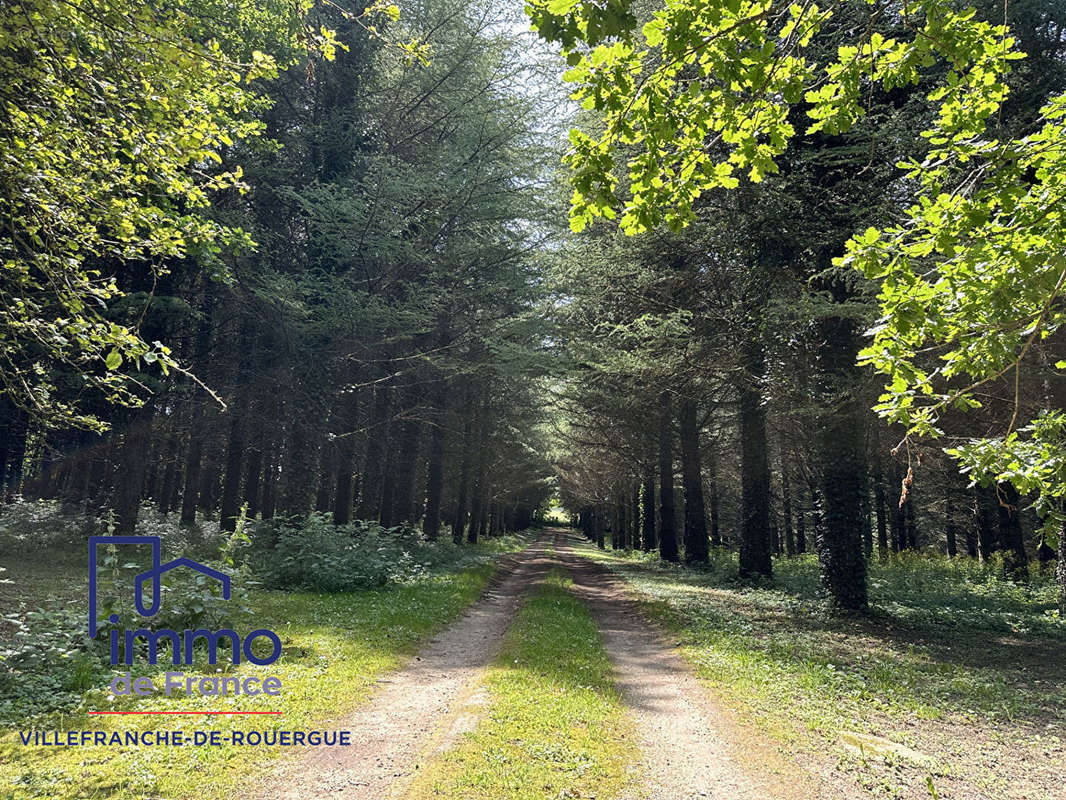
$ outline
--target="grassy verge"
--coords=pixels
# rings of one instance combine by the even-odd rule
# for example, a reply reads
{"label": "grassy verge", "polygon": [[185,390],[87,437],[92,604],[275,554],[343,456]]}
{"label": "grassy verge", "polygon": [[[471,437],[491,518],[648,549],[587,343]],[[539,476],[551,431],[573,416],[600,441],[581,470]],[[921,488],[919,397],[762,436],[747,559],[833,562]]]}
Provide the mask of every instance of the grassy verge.
{"label": "grassy verge", "polygon": [[670,630],[700,677],[748,723],[757,726],[815,769],[842,783],[849,796],[929,798],[931,784],[941,798],[1016,798],[1058,800],[1066,768],[1066,684],[1060,678],[1066,660],[1066,626],[1049,610],[1054,600],[1049,578],[1037,578],[1029,589],[1004,583],[978,565],[921,558],[871,565],[871,591],[875,611],[865,618],[828,615],[817,593],[817,566],[811,557],[777,561],[774,588],[748,589],[735,584],[733,557],[723,554],[705,571],[663,565],[645,557],[585,549],[584,555],[608,564],[634,587],[648,614]]}
{"label": "grassy verge", "polygon": [[637,756],[622,704],[611,681],[609,661],[600,641],[597,627],[582,603],[568,592],[569,579],[555,572],[523,608],[507,636],[500,656],[486,679],[492,702],[486,716],[474,732],[467,735],[458,747],[429,766],[410,789],[408,800],[486,798],[497,800],[594,797],[604,800],[619,797],[634,776],[627,771]]}
{"label": "grassy verge", "polygon": [[[284,642],[283,658],[269,667],[242,666],[234,669],[237,674],[277,675],[283,683],[281,697],[188,698],[155,696],[124,698],[110,705],[106,682],[87,691],[76,708],[39,715],[32,719],[33,728],[62,731],[75,730],[207,730],[332,728],[331,721],[366,698],[377,675],[394,668],[423,640],[462,612],[484,590],[493,569],[489,562],[436,573],[402,584],[335,595],[256,591],[247,598],[260,625],[275,630]],[[228,796],[283,748],[253,747],[38,747],[21,745],[15,727],[30,728],[30,722],[18,719],[0,734],[0,796],[6,800],[97,798],[115,800],[164,797],[170,799]],[[158,717],[133,716],[89,717],[88,709],[132,710],[278,710],[282,716]],[[78,584],[79,576],[53,573],[52,585]],[[24,600],[41,578],[34,571],[34,581],[15,587]],[[6,561],[10,574],[22,574],[19,565]],[[522,546],[528,539],[513,538],[509,550]],[[202,674],[198,668],[185,668],[186,675]],[[153,679],[157,686],[162,684],[162,670]]]}

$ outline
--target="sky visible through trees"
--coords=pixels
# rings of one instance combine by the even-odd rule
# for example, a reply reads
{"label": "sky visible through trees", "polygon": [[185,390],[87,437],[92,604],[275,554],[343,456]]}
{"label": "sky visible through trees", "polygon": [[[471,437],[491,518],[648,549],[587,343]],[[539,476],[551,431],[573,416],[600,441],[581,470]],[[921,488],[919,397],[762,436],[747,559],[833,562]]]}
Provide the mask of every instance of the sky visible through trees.
{"label": "sky visible through trees", "polygon": [[1066,15],[1061,4],[1036,0],[999,5],[741,2],[532,0],[526,10],[450,0],[406,4],[274,3],[244,7],[204,0],[175,4],[25,0],[6,12],[0,39],[3,115],[0,370],[0,473],[5,498],[51,499],[109,519],[113,531],[135,532],[149,508],[191,530],[207,519],[232,532],[247,520],[380,526],[468,544],[535,524],[554,504],[593,541],[700,566],[718,550],[737,551],[740,579],[771,582],[778,559],[817,553],[825,597],[842,610],[869,607],[868,564],[906,550],[1000,563],[1004,577],[1021,583],[1057,559],[1066,598],[1063,302],[1066,242],[1061,211],[1066,181]]}
{"label": "sky visible through trees", "polygon": [[[1061,778],[1062,658],[1066,609],[1066,4],[1058,0],[905,1],[652,0],[368,1],[18,0],[5,4],[0,29],[0,573],[14,563],[27,577],[1,582],[0,721],[85,711],[104,672],[93,642],[68,639],[85,544],[91,534],[159,535],[165,548],[212,564],[289,631],[283,664],[295,698],[285,710],[303,723],[358,704],[368,684],[480,601],[488,634],[467,618],[426,662],[438,666],[432,708],[450,708],[468,671],[490,668],[491,722],[427,775],[424,791],[459,798],[467,785],[493,786],[500,763],[518,763],[557,797],[622,793],[634,753],[632,699],[667,683],[692,732],[704,726],[689,688],[714,686],[757,718],[786,712],[809,731],[859,737],[864,791],[899,777],[865,774],[866,745],[905,719],[942,720],[946,741],[989,740],[982,760],[900,778],[903,797],[937,796],[934,779],[959,780],[958,797],[1009,784],[997,797],[1035,798]],[[548,749],[478,760],[561,726],[587,763],[574,787],[559,785]],[[202,585],[172,612],[184,626],[222,618],[219,598]],[[312,702],[313,659],[339,642],[341,682]],[[642,609],[624,620],[613,575],[626,583]],[[24,763],[17,782],[48,798],[47,779]],[[101,562],[114,581],[136,566],[109,552]],[[413,667],[390,694],[402,699],[426,678]],[[569,690],[542,707],[529,700],[548,684]],[[189,797],[188,786],[115,795]],[[64,673],[32,691],[29,678],[47,667]],[[469,644],[484,633],[508,662]],[[662,628],[683,648],[676,654],[648,632]],[[988,664],[952,652],[956,635]],[[645,708],[647,730],[675,725]],[[0,734],[0,762],[22,763]],[[594,738],[567,715],[596,720]],[[695,731],[686,758],[703,758]]]}
{"label": "sky visible through trees", "polygon": [[933,2],[890,11],[861,3],[780,5],[772,3],[530,3],[535,36],[518,8],[484,10],[457,0],[409,7],[329,4],[223,12],[208,0],[160,14],[149,4],[91,6],[22,2],[4,24],[5,193],[2,466],[6,494],[59,499],[115,514],[117,530],[134,531],[142,503],[192,524],[207,515],[231,531],[239,518],[329,514],[338,526],[365,519],[465,541],[530,524],[553,496],[590,536],[700,564],[714,545],[739,549],[742,576],[771,577],[775,555],[817,551],[828,596],[845,608],[866,606],[866,559],[913,548],[1004,560],[1004,570],[1023,581],[1032,557],[1057,548],[1063,511],[1060,322],[1063,50],[1061,8],[1038,1],[964,12]]}

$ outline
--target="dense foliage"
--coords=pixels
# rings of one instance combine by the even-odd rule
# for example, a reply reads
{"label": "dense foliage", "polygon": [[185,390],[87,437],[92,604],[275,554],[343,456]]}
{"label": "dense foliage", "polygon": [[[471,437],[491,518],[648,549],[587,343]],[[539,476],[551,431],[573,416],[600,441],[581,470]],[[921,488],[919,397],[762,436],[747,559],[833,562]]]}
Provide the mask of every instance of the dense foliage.
{"label": "dense foliage", "polygon": [[[339,526],[356,517],[391,525],[423,519],[432,539],[446,520],[458,540],[528,525],[547,492],[535,387],[544,370],[531,252],[545,206],[535,195],[546,147],[534,121],[542,95],[520,89],[532,64],[499,31],[500,18],[455,1],[421,7],[342,5],[214,10],[185,5],[162,17],[145,4],[99,15],[77,4],[20,5],[30,29],[46,11],[85,39],[84,87],[65,72],[64,54],[43,48],[35,61],[20,50],[28,37],[11,35],[11,113],[28,125],[64,125],[72,130],[28,130],[12,141],[32,151],[11,154],[11,195],[39,205],[11,213],[15,232],[50,205],[64,210],[49,223],[82,226],[52,230],[4,269],[26,278],[6,313],[23,315],[24,327],[0,339],[12,348],[0,438],[6,489],[114,509],[118,531],[134,529],[143,499],[193,525],[198,513],[219,514],[222,528],[232,531],[243,505],[251,517],[330,511]],[[42,176],[54,178],[37,196],[17,188]],[[35,115],[32,84],[50,92]],[[101,180],[81,167],[99,165]]]}
{"label": "dense foliage", "polygon": [[127,263],[158,279],[170,259],[192,259],[207,269],[222,270],[219,255],[250,243],[244,231],[211,218],[208,209],[213,193],[240,186],[240,167],[223,168],[221,151],[262,132],[262,99],[252,86],[277,73],[277,58],[257,48],[269,48],[290,61],[300,24],[288,3],[271,3],[259,10],[212,2],[186,4],[161,14],[154,2],[102,3],[27,0],[6,8],[0,33],[0,99],[3,103],[0,214],[5,221],[0,240],[4,304],[0,340],[0,375],[6,400],[45,424],[80,424],[99,428],[103,423],[84,408],[79,396],[85,390],[100,391],[113,401],[137,402],[139,381],[123,364],[159,364],[165,371],[177,365],[168,346],[141,337],[137,315],[108,313],[108,304],[123,296],[118,274]]}
{"label": "dense foliage", "polygon": [[[449,538],[457,546],[533,525],[554,494],[593,539],[702,565],[732,547],[744,580],[772,580],[776,556],[818,552],[823,587],[841,608],[866,607],[870,556],[926,547],[993,560],[1018,582],[1057,545],[1066,586],[1061,394],[1062,188],[1066,77],[1061,8],[1039,1],[972,10],[921,0],[896,9],[853,0],[828,4],[691,0],[651,3],[533,0],[525,10],[542,38],[563,51],[577,106],[558,93],[557,60],[520,29],[519,9],[479,8],[465,0],[426,3],[98,4],[28,0],[4,17],[0,49],[4,110],[0,166],[5,309],[0,339],[0,466],[6,503],[26,495],[83,512],[69,542],[105,527],[125,533],[180,521],[190,548],[221,544],[245,519],[271,585],[340,590],[417,573],[421,544]],[[573,127],[560,171],[560,127]]]}
{"label": "dense foliage", "polygon": [[[998,24],[976,10],[920,1],[889,9],[859,1],[828,4],[683,0],[644,8],[631,3],[535,2],[527,9],[543,38],[561,45],[588,122],[571,133],[572,228],[581,232],[599,218],[615,219],[626,234],[693,226],[692,241],[723,212],[722,189],[781,199],[814,218],[794,231],[787,224],[755,232],[739,260],[766,277],[758,308],[781,294],[780,267],[797,274],[810,265],[806,286],[812,306],[786,316],[808,320],[808,365],[801,392],[817,405],[812,451],[820,486],[818,544],[825,587],[842,607],[866,605],[861,533],[869,507],[860,395],[873,402],[852,366],[860,352],[859,325],[873,324],[869,285],[845,271],[857,266],[878,292],[878,317],[860,359],[890,377],[875,410],[900,429],[886,431],[907,454],[899,505],[906,507],[922,446],[912,438],[953,436],[949,450],[979,487],[994,486],[1012,573],[1023,574],[1027,555],[1018,523],[1020,496],[1030,496],[1054,537],[1064,492],[1062,421],[1057,409],[1057,343],[1063,283],[1060,197],[1064,177],[1061,11],[1037,3],[1015,8]],[[745,505],[745,525],[767,496],[764,458],[744,461],[744,493],[761,499]],[[1014,81],[1010,67],[1024,57],[1018,39],[1032,48],[1040,66]],[[767,538],[768,521],[761,520],[742,537],[741,556]],[[751,379],[766,376],[765,346],[757,344],[745,367]],[[745,449],[762,424],[751,428],[742,391],[740,439]],[[720,263],[730,256],[723,242],[715,239],[699,260]],[[748,346],[771,318],[748,311]],[[634,336],[648,335],[646,315],[624,322]],[[885,491],[878,487],[879,533],[885,537]],[[985,412],[965,426],[956,412],[975,409]],[[795,329],[778,333],[797,343],[806,336]],[[1010,105],[1012,82],[1023,97]]]}
{"label": "dense foliage", "polygon": [[[258,0],[11,0],[0,22],[0,719],[60,732],[81,718],[96,730],[149,730],[152,717],[86,717],[87,710],[171,708],[215,715],[218,732],[252,729],[262,717],[228,716],[267,697],[165,697],[108,694],[109,678],[127,669],[158,677],[160,664],[109,665],[105,634],[85,636],[85,576],[96,574],[100,611],[132,629],[131,586],[147,566],[137,544],[105,546],[86,564],[86,538],[95,534],[158,536],[168,557],[187,555],[232,577],[232,599],[196,570],[164,578],[162,610],[144,625],[173,628],[268,626],[283,642],[272,668],[287,684],[269,707],[296,728],[342,717],[406,654],[477,600],[503,554],[526,549],[541,522],[567,519],[592,542],[579,554],[618,571],[649,618],[667,629],[694,670],[758,726],[776,728],[801,765],[814,738],[832,755],[822,776],[855,774],[859,794],[1033,797],[1061,788],[1061,692],[1055,666],[1066,636],[1066,227],[1066,5],[1062,1],[812,0]],[[492,633],[524,602],[487,684],[495,707],[441,770],[421,770],[426,793],[461,793],[472,786],[569,794],[621,791],[630,754],[608,662],[641,657],[635,706],[648,698],[648,671],[676,672],[674,659],[611,642],[609,577],[587,561],[573,588],[545,564],[577,564],[578,543],[556,531],[501,566],[511,572],[492,603]],[[98,749],[22,746],[11,734],[0,742],[0,769],[19,796],[224,796],[262,766],[258,747]],[[473,612],[461,626],[479,645],[439,649],[476,660],[486,617]],[[197,651],[188,671],[210,677],[217,668]],[[559,757],[559,727],[571,729],[575,753]],[[575,688],[538,705],[550,685]],[[891,746],[867,764],[867,743]]]}

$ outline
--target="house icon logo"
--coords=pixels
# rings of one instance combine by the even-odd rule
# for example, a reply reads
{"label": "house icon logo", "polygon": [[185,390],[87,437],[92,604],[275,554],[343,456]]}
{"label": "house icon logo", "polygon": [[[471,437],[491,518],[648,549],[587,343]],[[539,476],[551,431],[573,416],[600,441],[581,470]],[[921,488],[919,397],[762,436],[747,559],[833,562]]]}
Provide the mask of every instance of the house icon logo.
{"label": "house icon logo", "polygon": [[[169,629],[150,630],[142,627],[132,631],[127,630],[121,635],[114,627],[109,631],[111,662],[115,666],[120,662],[119,641],[124,641],[124,662],[131,665],[138,638],[147,645],[149,664],[156,664],[161,642],[168,641],[175,666],[181,663],[184,651],[184,663],[192,664],[193,647],[197,640],[203,640],[207,645],[209,664],[215,664],[220,640],[228,640],[232,649],[232,664],[240,664],[242,653],[246,660],[261,665],[273,663],[281,654],[281,641],[273,631],[262,629],[253,630],[242,641],[236,631],[229,629],[213,631],[205,629],[187,630],[182,633]],[[89,541],[89,594],[88,627],[90,638],[95,638],[100,631],[96,561],[99,545],[148,545],[151,549],[151,567],[134,578],[134,600],[137,614],[148,619],[159,613],[162,603],[162,576],[176,569],[186,568],[219,582],[222,599],[229,600],[231,595],[231,579],[229,575],[186,557],[182,557],[163,563],[161,541],[157,536],[90,536]],[[251,645],[258,637],[271,641],[272,653],[268,656],[256,656]],[[115,626],[121,621],[118,614],[111,614],[107,620]],[[149,602],[145,602],[146,583],[150,583]]]}
{"label": "house icon logo", "polygon": [[[155,536],[90,536],[89,543],[89,635],[93,639],[99,633],[97,599],[97,577],[96,562],[98,546],[102,544],[150,545],[152,550],[152,567],[136,576],[134,588],[135,607],[142,618],[155,616],[161,608],[161,580],[163,575],[179,567],[186,567],[214,579],[220,583],[222,598],[228,600],[231,594],[231,580],[228,575],[186,557],[182,557],[161,564],[161,539]],[[144,583],[152,580],[151,601],[147,607],[144,602]]]}

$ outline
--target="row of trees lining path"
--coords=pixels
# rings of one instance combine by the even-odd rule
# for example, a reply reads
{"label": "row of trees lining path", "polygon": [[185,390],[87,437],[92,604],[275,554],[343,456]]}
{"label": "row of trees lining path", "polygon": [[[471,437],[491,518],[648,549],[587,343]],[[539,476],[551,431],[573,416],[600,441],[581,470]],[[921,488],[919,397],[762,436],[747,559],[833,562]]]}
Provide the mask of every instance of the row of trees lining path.
{"label": "row of trees lining path", "polygon": [[[797,67],[780,48],[762,48],[763,37],[789,37],[785,9],[741,19],[726,5],[685,0],[650,10],[626,3],[608,7],[584,2],[566,10],[535,1],[541,32],[573,53],[571,79],[586,101],[571,153],[574,237],[553,262],[564,339],[574,368],[558,390],[561,489],[587,536],[598,542],[657,551],[663,559],[698,564],[708,561],[709,546],[736,548],[742,577],[770,578],[774,555],[817,552],[827,594],[839,608],[860,609],[868,604],[866,565],[871,555],[914,550],[985,559],[1001,558],[1006,576],[1024,582],[1034,556],[1045,564],[1058,558],[1066,599],[1066,536],[1057,528],[1061,507],[1055,415],[1066,399],[1064,335],[1013,329],[1013,294],[1000,319],[957,331],[938,316],[924,337],[906,338],[926,312],[890,292],[916,274],[936,285],[935,261],[879,263],[884,280],[871,280],[842,260],[903,218],[918,178],[900,172],[898,162],[927,157],[930,137],[914,135],[942,121],[928,95],[954,66],[930,58],[921,74],[861,82],[861,101],[834,83],[821,96],[780,103],[789,86],[764,88]],[[1027,58],[1002,77],[1010,93],[979,135],[1001,142],[1023,137],[1047,119],[1047,100],[1066,89],[1066,44],[1062,9],[1013,4],[1005,8],[1012,41]],[[836,48],[859,30],[894,46],[911,38],[915,20],[884,17],[847,3],[834,5],[832,17],[805,20],[818,35],[789,54],[820,66],[865,53]],[[930,425],[918,412],[947,355],[938,335],[989,370],[972,392],[957,375]],[[863,357],[895,369],[880,410],[915,427],[891,423],[871,411],[885,391],[885,378],[859,366],[859,350],[887,329],[893,332]],[[954,273],[955,305],[981,317],[994,301],[970,299],[961,273]],[[959,194],[982,181],[982,169],[959,155]],[[939,233],[945,259],[964,250],[962,225]],[[834,127],[817,123],[853,100],[860,108]],[[843,67],[843,76],[889,68],[890,59]],[[1004,10],[979,2],[973,19],[1002,21]],[[1062,303],[1049,287],[1029,319],[1048,320],[1039,310]],[[751,91],[726,92],[713,76],[723,74]],[[925,4],[913,13],[933,25],[939,11]],[[1033,172],[1001,185],[1032,187]],[[910,360],[898,357],[901,340],[917,351]],[[967,473],[942,448],[956,447]],[[984,276],[979,248],[971,275]],[[739,66],[730,54],[743,51],[752,59]],[[1053,420],[1021,431],[1022,420]],[[970,221],[988,218],[970,208]]]}
{"label": "row of trees lining path", "polygon": [[[543,97],[516,89],[532,65],[502,28],[506,15],[459,0],[443,0],[405,11],[402,25],[433,57],[423,61],[392,42],[405,36],[397,27],[388,39],[370,34],[360,4],[326,4],[313,10],[307,26],[331,28],[344,46],[330,56],[296,47],[292,65],[259,84],[261,137],[220,147],[218,172],[241,167],[243,185],[218,192],[207,215],[243,232],[256,246],[203,258],[168,258],[147,272],[140,263],[96,258],[90,265],[114,280],[124,293],[107,307],[106,321],[134,327],[145,341],[164,341],[188,372],[163,374],[143,360],[127,373],[141,406],[115,407],[104,394],[87,392],[78,367],[62,362],[49,364],[54,397],[80,409],[96,426],[57,424],[14,392],[0,394],[0,473],[8,498],[17,493],[114,510],[119,532],[133,531],[143,500],[179,515],[184,525],[210,514],[232,532],[241,513],[266,519],[326,511],[338,524],[371,519],[386,526],[421,523],[427,537],[435,539],[446,525],[457,541],[527,527],[551,488],[535,378],[543,372],[543,334],[532,312],[538,278],[531,257],[546,208],[534,190],[544,166],[558,162],[535,129]],[[82,31],[93,23],[87,18],[74,20]]]}
{"label": "row of trees lining path", "polygon": [[[198,0],[161,14],[151,3],[104,0],[105,15],[78,5],[32,0],[7,17],[0,62],[9,157],[0,164],[4,309],[0,322],[0,475],[5,496],[54,498],[114,513],[118,531],[133,531],[146,500],[190,526],[209,515],[232,531],[240,518],[330,514],[338,525],[364,519],[463,541],[529,525],[555,489],[591,538],[702,564],[715,546],[736,547],[743,577],[770,577],[775,555],[817,551],[827,594],[842,608],[864,608],[869,557],[919,548],[1002,561],[1007,576],[1025,581],[1031,556],[1058,561],[1066,597],[1066,537],[1043,522],[1061,520],[1066,482],[1054,468],[1066,425],[1059,281],[1046,288],[1059,239],[1047,206],[1059,174],[1055,98],[1066,89],[1066,21],[1057,5],[1011,4],[1001,31],[1002,8],[982,0],[972,17],[927,0],[885,15],[862,3],[776,7],[733,23],[731,4],[682,0],[665,7],[530,0],[528,10],[543,39],[563,45],[582,99],[567,155],[574,191],[560,191],[556,125],[572,116],[557,94],[557,69],[517,34],[517,12],[456,0],[411,4],[321,3],[305,11],[236,8]],[[978,244],[1005,233],[980,227],[1020,202],[1036,234],[985,253]],[[960,304],[922,277],[954,269]],[[958,203],[939,211],[934,187],[958,178]],[[810,92],[826,64],[855,81]],[[931,242],[884,238],[903,218]],[[692,76],[673,61],[699,33]],[[892,377],[888,384],[857,364],[871,336],[878,346],[863,358]],[[959,464],[918,436],[950,436]],[[1002,281],[965,280],[991,263]],[[962,365],[951,375],[936,368],[945,357]],[[866,30],[867,45],[837,49]],[[572,234],[559,226],[570,198]],[[991,189],[970,193],[992,171]]]}

